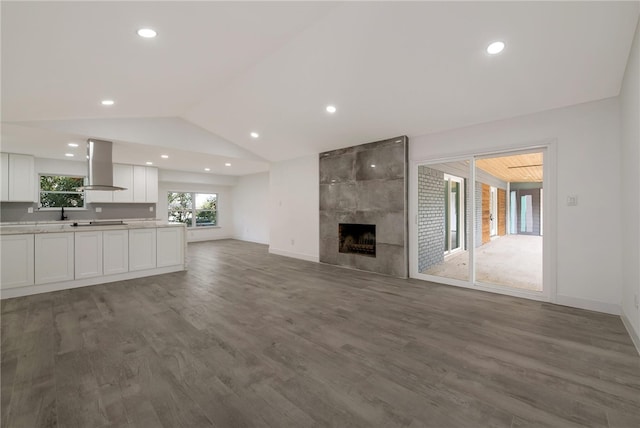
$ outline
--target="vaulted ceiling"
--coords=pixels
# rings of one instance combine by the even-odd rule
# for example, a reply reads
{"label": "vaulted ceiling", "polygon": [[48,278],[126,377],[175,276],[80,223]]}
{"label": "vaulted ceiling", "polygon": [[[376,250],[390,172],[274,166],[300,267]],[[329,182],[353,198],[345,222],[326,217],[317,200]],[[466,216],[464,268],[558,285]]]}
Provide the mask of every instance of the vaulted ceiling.
{"label": "vaulted ceiling", "polygon": [[[420,135],[610,97],[619,92],[639,12],[639,2],[117,2],[2,2],[2,150],[63,156],[68,139],[104,138],[116,141],[115,154],[138,164],[163,152],[176,152],[164,164],[157,162],[162,168],[201,171],[205,166],[233,161],[233,168],[219,172],[238,175],[267,170],[269,161],[277,161],[400,135]],[[484,49],[494,40],[504,40],[506,49],[492,57]],[[135,30],[150,26],[159,33],[155,39],[141,39]],[[324,111],[328,103],[338,107],[334,115]],[[100,100],[114,99],[114,106],[102,107]]]}

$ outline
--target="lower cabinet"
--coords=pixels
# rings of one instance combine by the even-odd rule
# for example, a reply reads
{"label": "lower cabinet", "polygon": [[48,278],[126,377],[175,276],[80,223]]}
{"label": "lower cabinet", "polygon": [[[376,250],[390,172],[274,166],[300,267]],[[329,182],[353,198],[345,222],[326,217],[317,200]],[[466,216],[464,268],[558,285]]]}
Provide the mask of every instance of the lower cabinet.
{"label": "lower cabinet", "polygon": [[178,265],[183,263],[184,255],[183,256],[184,248],[183,228],[175,227],[168,228],[157,228],[157,267],[164,267]]}
{"label": "lower cabinet", "polygon": [[1,259],[0,288],[5,289],[23,286],[34,285],[34,234],[25,234],[23,235],[6,235],[0,236],[0,255]]}
{"label": "lower cabinet", "polygon": [[65,233],[44,233],[35,235],[35,284],[43,284],[56,282],[74,280],[74,232],[67,232]]}
{"label": "lower cabinet", "polygon": [[75,279],[79,279],[95,277],[103,275],[103,232],[99,231],[90,231],[86,232],[75,232]]}
{"label": "lower cabinet", "polygon": [[151,228],[147,229],[129,229],[129,271],[136,271],[156,268],[156,228]]}
{"label": "lower cabinet", "polygon": [[102,232],[103,234],[103,271],[104,275],[109,275],[129,272],[129,230],[111,230]]}

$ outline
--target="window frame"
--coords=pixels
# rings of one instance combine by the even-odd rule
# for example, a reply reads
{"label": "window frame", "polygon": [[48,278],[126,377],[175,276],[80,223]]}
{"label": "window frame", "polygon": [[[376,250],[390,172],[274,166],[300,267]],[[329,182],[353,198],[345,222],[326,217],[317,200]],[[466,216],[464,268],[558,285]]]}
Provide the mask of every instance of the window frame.
{"label": "window frame", "polygon": [[[54,191],[42,190],[41,184],[42,177],[65,177],[82,179],[83,186],[86,181],[86,176],[69,174],[49,173],[38,173],[38,211],[59,211],[63,208],[70,211],[88,211],[87,204],[86,190],[78,191]],[[42,207],[42,193],[55,194],[78,194],[82,196],[83,206],[81,207],[66,206],[62,207]]]}
{"label": "window frame", "polygon": [[[187,191],[167,190],[167,220],[170,221],[170,214],[171,212],[168,200],[168,195],[178,193],[191,195],[191,208],[179,211],[183,212],[190,212],[191,214],[190,223],[181,223],[191,230],[197,230],[215,228],[220,228],[219,209],[219,192],[191,191]],[[216,201],[216,210],[197,208],[196,203],[196,195],[215,195]],[[199,226],[197,224],[197,213],[202,211],[213,212],[215,213],[216,221],[215,225]]]}

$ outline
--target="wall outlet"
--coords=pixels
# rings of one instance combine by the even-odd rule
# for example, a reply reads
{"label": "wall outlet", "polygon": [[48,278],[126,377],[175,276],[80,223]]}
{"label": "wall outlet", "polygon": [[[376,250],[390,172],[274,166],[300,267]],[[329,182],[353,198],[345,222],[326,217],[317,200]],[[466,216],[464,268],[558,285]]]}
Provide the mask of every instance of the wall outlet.
{"label": "wall outlet", "polygon": [[28,213],[30,214],[34,212],[33,207],[28,207],[27,212]]}
{"label": "wall outlet", "polygon": [[99,213],[102,212],[102,207],[96,207],[95,210],[95,212]]}
{"label": "wall outlet", "polygon": [[637,293],[635,294],[634,295],[634,304],[636,309],[638,309],[640,306],[639,298]]}
{"label": "wall outlet", "polygon": [[567,198],[567,206],[577,206],[578,204],[578,196],[576,195],[568,195]]}
{"label": "wall outlet", "polygon": [[154,207],[152,206],[150,206],[149,209],[150,212],[153,212],[154,211]]}

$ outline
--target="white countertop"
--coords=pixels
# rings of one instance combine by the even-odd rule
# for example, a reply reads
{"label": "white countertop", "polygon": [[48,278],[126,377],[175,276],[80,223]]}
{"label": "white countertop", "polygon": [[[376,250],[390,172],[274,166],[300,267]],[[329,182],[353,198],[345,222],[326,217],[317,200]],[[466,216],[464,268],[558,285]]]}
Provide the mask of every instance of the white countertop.
{"label": "white countertop", "polygon": [[123,220],[125,224],[107,225],[99,225],[73,226],[74,222],[83,225],[89,224],[89,219],[84,221],[68,221],[28,223],[6,223],[0,224],[0,235],[30,234],[49,233],[74,232],[79,232],[101,230],[114,230],[131,229],[154,228],[177,227],[187,227],[182,223],[171,223],[159,220]]}

